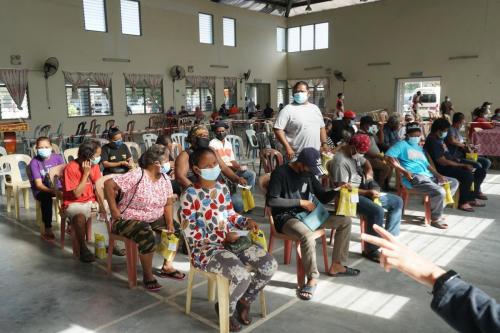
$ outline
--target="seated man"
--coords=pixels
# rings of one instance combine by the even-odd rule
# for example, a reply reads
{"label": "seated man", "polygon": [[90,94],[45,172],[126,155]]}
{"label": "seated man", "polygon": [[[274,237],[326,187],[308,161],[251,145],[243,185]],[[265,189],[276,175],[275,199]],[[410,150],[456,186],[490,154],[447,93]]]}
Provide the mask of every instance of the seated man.
{"label": "seated man", "polygon": [[[237,163],[233,150],[231,142],[226,140],[228,125],[222,121],[218,121],[214,126],[215,134],[215,138],[210,141],[209,146],[212,149],[217,152],[227,166],[232,169],[235,174],[246,179],[249,186],[253,188],[255,184],[256,174],[253,170],[248,170],[246,166],[242,166]],[[244,149],[241,146],[240,149]]]}
{"label": "seated man", "polygon": [[334,120],[332,124],[332,128],[331,132],[330,137],[334,144],[336,145],[344,139],[348,134],[352,137],[355,132],[354,125],[355,127],[355,121],[356,115],[352,110],[348,110],[343,113],[343,118],[339,120]]}
{"label": "seated man", "polygon": [[[472,152],[472,150],[469,146],[465,144],[465,140],[460,131],[465,129],[465,117],[463,113],[455,113],[453,116],[453,121],[452,125],[448,131],[447,137],[445,141],[447,145],[449,153],[461,163],[470,164],[480,172],[486,174],[491,165],[491,161],[487,158],[482,156],[478,156],[477,162],[475,161],[466,159],[466,153]],[[480,185],[476,189],[475,195],[477,199],[487,200],[487,197],[481,191]]]}
{"label": "seated man", "polygon": [[390,162],[402,175],[402,182],[405,187],[414,189],[430,196],[431,217],[431,225],[440,229],[445,229],[449,226],[441,222],[443,221],[442,215],[444,209],[445,189],[439,184],[449,182],[452,195],[457,191],[459,183],[455,178],[446,178],[433,168],[428,161],[420,144],[420,139],[422,131],[418,123],[413,122],[406,125],[406,139],[397,143],[386,152],[386,156]]}
{"label": "seated man", "polygon": [[[388,193],[380,193],[380,189],[377,183],[373,181],[373,172],[369,161],[363,156],[369,150],[370,144],[370,140],[368,136],[364,134],[356,134],[349,143],[340,149],[335,155],[333,159],[328,165],[329,176],[335,187],[345,186],[358,188],[359,197],[359,201],[357,205],[357,213],[365,217],[367,224],[367,233],[375,235],[373,228],[374,223],[384,227],[384,209],[388,211],[385,225],[385,229],[395,236],[399,236],[403,203],[402,199],[395,195]],[[380,253],[378,247],[368,244],[362,255],[372,261],[379,262]],[[378,197],[382,205],[378,205],[373,200]]]}
{"label": "seated man", "polygon": [[103,173],[104,175],[113,174],[123,174],[129,171],[129,169],[133,167],[134,163],[133,162],[131,153],[128,147],[123,143],[122,134],[120,130],[116,127],[111,127],[108,132],[108,137],[110,142],[102,147],[102,152],[101,157],[103,168],[104,166]]}
{"label": "seated man", "polygon": [[375,179],[379,185],[385,188],[389,178],[392,172],[392,168],[385,160],[384,156],[379,147],[378,139],[376,135],[378,132],[378,123],[370,116],[365,116],[360,119],[360,128],[358,133],[364,134],[368,136],[370,140],[369,150],[366,152],[365,157],[369,162],[375,174]]}
{"label": "seated man", "polygon": [[388,118],[387,122],[384,126],[383,131],[383,150],[385,151],[393,145],[401,140],[400,133],[401,124],[400,121],[400,116],[397,114],[393,114]]}
{"label": "seated man", "polygon": [[80,252],[80,260],[83,262],[91,262],[95,260],[94,254],[87,248],[85,239],[86,231],[86,224],[88,219],[91,215],[92,207],[96,201],[93,186],[101,176],[99,165],[101,155],[101,148],[99,142],[93,141],[82,143],[79,147],[77,159],[68,163],[64,171],[63,179],[63,208],[71,226],[75,231],[75,236]]}
{"label": "seated man", "polygon": [[178,113],[179,118],[187,117],[189,116],[189,112],[186,109],[184,105],[182,105],[179,114]]}
{"label": "seated man", "polygon": [[[319,272],[316,264],[315,241],[313,233],[296,215],[301,212],[314,210],[315,206],[311,199],[312,194],[323,203],[331,202],[336,195],[335,191],[325,191],[315,176],[325,174],[321,164],[320,152],[313,148],[303,148],[296,161],[281,165],[272,172],[267,195],[267,205],[272,208],[272,213],[277,231],[281,233],[299,238],[301,242],[302,259],[306,277],[308,281],[299,292],[298,296],[304,300],[310,300],[313,296],[319,276]],[[355,276],[359,274],[359,270],[344,266],[348,256],[349,243],[351,232],[351,219],[339,216],[331,216],[323,226],[336,230],[332,260],[332,265],[329,270],[329,274],[333,276]]]}
{"label": "seated man", "polygon": [[486,175],[485,171],[481,168],[474,171],[473,165],[461,163],[449,154],[443,141],[447,137],[450,126],[450,124],[445,118],[441,118],[434,121],[431,127],[431,131],[426,140],[424,148],[433,161],[437,171],[442,174],[457,179],[460,183],[460,194],[459,209],[469,212],[475,212],[471,206],[476,207],[485,207],[484,203],[475,200],[477,191],[471,191],[471,186],[474,182],[474,190],[479,189]]}

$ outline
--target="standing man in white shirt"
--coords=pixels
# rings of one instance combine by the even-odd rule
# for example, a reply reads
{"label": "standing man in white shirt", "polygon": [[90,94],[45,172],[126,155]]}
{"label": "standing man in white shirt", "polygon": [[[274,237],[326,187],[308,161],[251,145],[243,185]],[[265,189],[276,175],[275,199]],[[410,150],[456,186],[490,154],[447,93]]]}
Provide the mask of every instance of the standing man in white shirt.
{"label": "standing man in white shirt", "polygon": [[320,151],[324,150],[328,150],[327,137],[323,116],[319,108],[314,104],[308,102],[309,94],[309,87],[307,83],[303,81],[298,81],[293,88],[293,103],[286,105],[280,112],[274,125],[274,132],[276,137],[286,150],[286,157],[290,160],[301,152],[304,148],[311,147]]}

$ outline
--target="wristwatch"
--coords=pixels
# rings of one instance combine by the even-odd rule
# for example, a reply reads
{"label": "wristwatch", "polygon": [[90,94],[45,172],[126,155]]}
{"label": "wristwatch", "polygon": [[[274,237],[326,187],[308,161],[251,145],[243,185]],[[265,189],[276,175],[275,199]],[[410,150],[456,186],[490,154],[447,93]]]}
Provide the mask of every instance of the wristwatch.
{"label": "wristwatch", "polygon": [[444,274],[437,279],[434,285],[432,294],[433,293],[434,294],[439,290],[441,289],[443,285],[449,281],[453,280],[455,278],[460,278],[460,275],[456,272],[454,270],[450,270]]}

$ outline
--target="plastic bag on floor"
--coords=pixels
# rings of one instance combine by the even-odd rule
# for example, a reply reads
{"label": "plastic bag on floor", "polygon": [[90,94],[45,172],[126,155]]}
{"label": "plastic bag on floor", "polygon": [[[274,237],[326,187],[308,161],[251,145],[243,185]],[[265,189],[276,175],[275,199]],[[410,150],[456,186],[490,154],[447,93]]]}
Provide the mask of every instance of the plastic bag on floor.
{"label": "plastic bag on floor", "polygon": [[450,186],[450,182],[447,182],[442,185],[445,191],[444,205],[454,204],[454,200],[452,195]]}
{"label": "plastic bag on floor", "polygon": [[171,233],[170,233],[166,230],[162,230],[161,237],[161,241],[158,247],[158,251],[163,257],[166,261],[173,261],[173,257],[174,258],[178,248],[179,239],[175,234]]}
{"label": "plastic bag on floor", "polygon": [[99,233],[94,233],[95,257],[100,259],[104,259],[107,257],[106,248],[106,243],[104,235]]}

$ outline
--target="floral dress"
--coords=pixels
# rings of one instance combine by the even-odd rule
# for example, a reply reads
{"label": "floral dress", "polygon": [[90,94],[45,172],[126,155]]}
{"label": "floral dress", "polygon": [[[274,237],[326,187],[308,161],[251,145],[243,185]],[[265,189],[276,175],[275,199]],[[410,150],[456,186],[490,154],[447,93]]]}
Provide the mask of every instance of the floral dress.
{"label": "floral dress", "polygon": [[205,189],[198,185],[187,188],[180,198],[181,210],[181,229],[183,230],[191,251],[191,262],[196,268],[204,269],[212,256],[218,252],[224,250],[224,243],[227,233],[239,229],[244,229],[246,225],[247,219],[234,211],[230,191],[224,182],[217,182],[214,188],[210,189]]}

